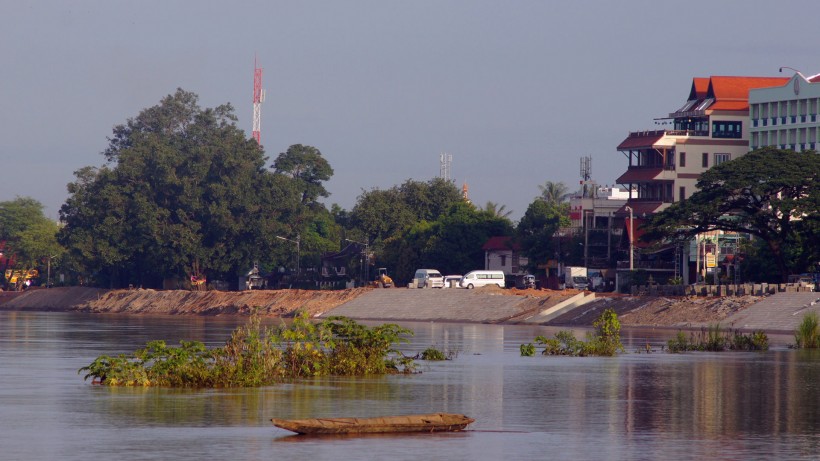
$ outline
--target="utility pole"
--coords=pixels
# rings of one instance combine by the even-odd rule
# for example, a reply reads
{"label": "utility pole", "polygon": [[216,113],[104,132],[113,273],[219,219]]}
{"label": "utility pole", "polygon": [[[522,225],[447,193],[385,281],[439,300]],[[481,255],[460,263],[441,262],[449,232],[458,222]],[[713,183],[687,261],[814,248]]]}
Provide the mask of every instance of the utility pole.
{"label": "utility pole", "polygon": [[261,105],[264,101],[265,97],[265,91],[262,87],[262,77],[263,69],[257,66],[256,56],[254,62],[254,79],[253,102],[253,117],[252,136],[261,146]]}

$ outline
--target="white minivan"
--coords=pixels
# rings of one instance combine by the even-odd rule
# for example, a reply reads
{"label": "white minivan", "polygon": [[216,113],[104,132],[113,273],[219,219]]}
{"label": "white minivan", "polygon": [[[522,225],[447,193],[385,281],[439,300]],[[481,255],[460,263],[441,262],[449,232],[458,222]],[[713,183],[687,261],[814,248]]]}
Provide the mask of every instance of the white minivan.
{"label": "white minivan", "polygon": [[501,271],[478,270],[476,271],[472,271],[468,273],[461,279],[460,284],[461,287],[471,289],[488,285],[496,285],[501,288],[505,288],[505,274]]}
{"label": "white minivan", "polygon": [[417,288],[444,288],[444,278],[438,270],[432,269],[418,269],[413,277]]}

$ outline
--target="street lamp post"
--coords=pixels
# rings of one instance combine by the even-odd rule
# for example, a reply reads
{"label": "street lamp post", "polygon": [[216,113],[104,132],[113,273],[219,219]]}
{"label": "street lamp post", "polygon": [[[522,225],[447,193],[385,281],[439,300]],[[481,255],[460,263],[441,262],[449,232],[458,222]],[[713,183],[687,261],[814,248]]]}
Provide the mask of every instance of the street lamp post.
{"label": "street lamp post", "polygon": [[297,234],[296,240],[292,240],[281,236],[276,236],[276,238],[282,240],[291,242],[296,244],[297,253],[296,268],[297,276],[300,272],[300,234]]}
{"label": "street lamp post", "polygon": [[633,219],[633,210],[630,206],[625,206],[625,208],[629,213],[629,268],[630,272],[634,270],[633,249],[634,228]]}
{"label": "street lamp post", "polygon": [[364,247],[364,276],[363,285],[369,281],[369,254],[368,250],[369,244],[367,243],[363,243],[351,240],[346,238],[345,241],[356,244]]}
{"label": "street lamp post", "polygon": [[51,288],[51,281],[50,274],[51,260],[58,255],[50,255],[49,257],[48,255],[47,272],[47,288]]}

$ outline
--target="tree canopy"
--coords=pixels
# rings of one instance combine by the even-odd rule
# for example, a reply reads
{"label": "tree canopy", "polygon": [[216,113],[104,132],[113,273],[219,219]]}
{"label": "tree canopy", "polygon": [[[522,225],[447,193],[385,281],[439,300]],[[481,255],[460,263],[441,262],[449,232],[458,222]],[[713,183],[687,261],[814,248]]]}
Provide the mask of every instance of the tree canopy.
{"label": "tree canopy", "polygon": [[566,227],[570,225],[568,204],[549,201],[537,197],[528,207],[517,228],[517,235],[524,251],[527,255],[531,270],[535,270],[538,264],[542,264],[551,258],[555,257],[554,236],[559,227]]}
{"label": "tree canopy", "polygon": [[[235,126],[236,118],[230,105],[201,109],[195,94],[178,89],[175,94],[163,98],[159,105],[146,109],[125,124],[116,126],[104,153],[107,163],[100,168],[87,167],[75,172],[76,180],[68,185],[69,197],[60,212],[64,226],[59,236],[80,268],[114,287],[130,283],[157,287],[166,277],[188,277],[201,268],[208,276],[233,280],[256,261],[267,261],[290,250],[274,242],[276,234],[300,232],[286,226],[305,200],[322,194],[316,183],[333,171],[303,176],[290,169],[291,176],[273,174],[265,169],[266,158],[260,146]],[[304,148],[312,153],[311,161],[318,163],[318,150]]]}
{"label": "tree canopy", "polygon": [[420,267],[434,267],[445,274],[463,274],[471,270],[484,268],[484,253],[481,246],[492,236],[510,236],[513,232],[512,223],[507,219],[479,209],[462,200],[452,204],[448,210],[432,223],[422,219],[399,234],[384,241],[384,259],[386,264],[396,269],[394,279],[403,283],[412,278],[413,272]]}
{"label": "tree canopy", "polygon": [[555,182],[547,180],[543,185],[538,186],[541,192],[537,198],[552,204],[557,205],[567,201],[571,194],[566,185],[562,182]]}
{"label": "tree canopy", "polygon": [[362,192],[350,213],[350,226],[363,234],[362,238],[377,242],[396,236],[419,221],[431,222],[440,218],[452,204],[463,201],[461,194],[453,184],[440,178],[435,178],[426,182],[410,180],[386,190],[374,189]]}
{"label": "tree canopy", "polygon": [[330,195],[323,186],[323,182],[329,180],[333,174],[333,170],[329,164],[322,156],[320,151],[314,147],[297,144],[289,147],[286,152],[280,154],[274,162],[273,167],[276,173],[286,175],[295,180],[300,193],[302,204],[310,204],[314,202],[320,197],[326,197]]}
{"label": "tree canopy", "polygon": [[[45,216],[43,212],[43,205],[35,199],[28,197],[18,197],[14,200],[0,202],[0,252],[2,252],[0,270],[25,270],[41,268],[46,265],[46,260],[59,257],[64,251],[57,241],[56,236],[58,229],[58,224]],[[8,282],[4,279],[4,285]]]}
{"label": "tree canopy", "polygon": [[703,173],[697,183],[698,191],[688,199],[674,204],[656,215],[645,227],[648,232],[643,236],[649,240],[686,240],[703,231],[718,230],[749,234],[765,242],[784,282],[791,270],[803,271],[807,265],[820,261],[818,250],[820,197],[820,155],[814,151],[797,152],[766,147],[751,152],[737,159],[718,165]]}

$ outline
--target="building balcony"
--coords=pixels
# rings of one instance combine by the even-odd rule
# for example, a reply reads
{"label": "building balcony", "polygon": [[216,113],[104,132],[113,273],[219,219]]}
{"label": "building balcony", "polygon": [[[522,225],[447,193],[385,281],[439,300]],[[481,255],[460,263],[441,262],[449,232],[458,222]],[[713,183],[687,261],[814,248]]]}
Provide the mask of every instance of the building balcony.
{"label": "building balcony", "polygon": [[675,180],[677,176],[676,172],[676,168],[674,164],[661,165],[656,164],[654,165],[633,165],[628,167],[627,172],[620,176],[616,181],[619,184],[624,184],[647,183],[657,181],[671,181]]}

